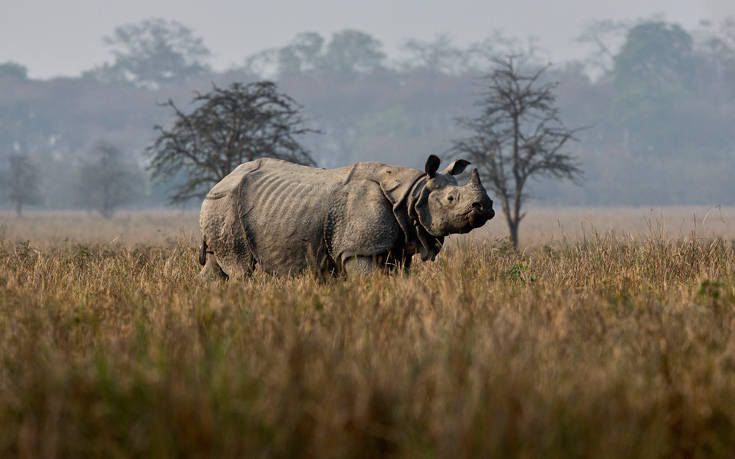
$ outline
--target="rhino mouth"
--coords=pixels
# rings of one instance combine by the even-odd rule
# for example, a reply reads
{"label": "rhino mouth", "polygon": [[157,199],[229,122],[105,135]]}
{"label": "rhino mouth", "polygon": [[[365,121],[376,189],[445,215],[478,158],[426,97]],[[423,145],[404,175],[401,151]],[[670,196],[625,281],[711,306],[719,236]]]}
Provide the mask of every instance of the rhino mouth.
{"label": "rhino mouth", "polygon": [[476,209],[472,209],[465,214],[467,220],[468,226],[467,231],[483,226],[487,221],[493,218],[495,214],[494,210],[491,208],[485,211],[481,211]]}

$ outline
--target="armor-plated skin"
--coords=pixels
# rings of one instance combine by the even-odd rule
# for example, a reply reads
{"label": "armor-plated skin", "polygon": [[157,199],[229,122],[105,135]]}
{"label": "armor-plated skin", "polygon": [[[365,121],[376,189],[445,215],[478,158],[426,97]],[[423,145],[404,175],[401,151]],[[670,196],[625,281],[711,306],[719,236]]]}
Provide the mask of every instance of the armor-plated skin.
{"label": "armor-plated skin", "polygon": [[462,160],[455,161],[447,170],[437,174],[439,159],[432,155],[427,162],[427,172],[371,162],[330,170],[298,165],[284,161],[266,158],[242,164],[211,189],[202,204],[200,222],[203,239],[200,263],[204,265],[200,278],[245,278],[257,266],[269,273],[284,275],[296,274],[310,266],[326,273],[338,274],[345,271],[368,272],[380,267],[409,266],[413,253],[421,253],[422,259],[433,259],[440,250],[444,235],[468,231],[483,224],[494,215],[492,203],[481,184],[475,170],[469,184],[460,188],[452,175],[460,173],[468,163]]}

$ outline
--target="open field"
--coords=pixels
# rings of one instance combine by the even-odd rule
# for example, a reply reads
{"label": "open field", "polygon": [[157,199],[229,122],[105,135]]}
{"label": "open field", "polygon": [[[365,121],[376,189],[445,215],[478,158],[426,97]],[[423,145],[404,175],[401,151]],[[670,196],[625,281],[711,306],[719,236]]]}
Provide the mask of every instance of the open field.
{"label": "open field", "polygon": [[411,274],[318,282],[311,274],[282,280],[259,273],[245,283],[202,284],[191,281],[198,270],[196,212],[127,213],[108,221],[82,214],[31,214],[27,219],[0,218],[0,457],[175,456],[275,457],[294,456],[345,457],[735,457],[735,209],[666,209],[533,209],[520,231],[524,250],[515,253],[500,237],[506,231],[499,215],[482,234],[453,240],[435,263],[417,263]]}
{"label": "open field", "polygon": [[[700,238],[719,238],[735,239],[735,208],[696,206],[654,208],[531,208],[521,226],[521,244],[525,246],[541,245],[558,242],[575,242],[601,235],[610,235],[626,239],[645,239],[652,236],[670,239],[690,238],[693,232]],[[28,212],[25,218],[18,220],[8,211],[0,212],[0,240],[17,241],[32,241],[33,245],[46,247],[61,244],[65,242],[94,243],[165,245],[183,239],[195,241],[199,240],[198,209],[185,211],[165,209],[134,212],[119,212],[114,218],[107,220],[97,215],[79,211],[53,212]],[[498,216],[482,228],[471,233],[473,239],[492,240],[507,237],[507,230],[499,210]]]}

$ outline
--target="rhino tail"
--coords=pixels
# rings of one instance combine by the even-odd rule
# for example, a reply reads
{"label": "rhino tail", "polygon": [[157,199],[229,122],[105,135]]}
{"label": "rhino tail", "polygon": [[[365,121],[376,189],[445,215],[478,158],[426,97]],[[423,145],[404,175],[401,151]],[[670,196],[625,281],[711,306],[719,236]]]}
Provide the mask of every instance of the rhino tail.
{"label": "rhino tail", "polygon": [[206,257],[207,253],[206,251],[207,247],[206,240],[203,236],[202,241],[201,250],[199,254],[199,258],[198,260],[200,264],[200,265],[204,266],[206,263]]}

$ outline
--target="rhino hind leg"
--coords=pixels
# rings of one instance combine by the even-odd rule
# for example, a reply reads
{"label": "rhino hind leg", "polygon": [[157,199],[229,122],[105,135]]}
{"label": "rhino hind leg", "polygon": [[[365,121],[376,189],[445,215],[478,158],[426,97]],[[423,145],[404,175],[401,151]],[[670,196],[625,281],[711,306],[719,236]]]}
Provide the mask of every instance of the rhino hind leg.
{"label": "rhino hind leg", "polygon": [[359,256],[355,256],[347,259],[344,263],[344,270],[348,277],[368,275],[375,271],[377,267],[373,257]]}
{"label": "rhino hind leg", "polygon": [[197,276],[197,279],[205,281],[227,281],[230,277],[222,270],[213,253],[209,252],[205,254],[205,262],[203,268]]}
{"label": "rhino hind leg", "polygon": [[356,256],[346,259],[343,264],[343,272],[349,276],[356,275],[368,275],[374,272],[378,271],[386,273],[396,273],[407,274],[410,270],[412,259],[410,255],[403,254],[396,256],[390,253],[370,256]]}
{"label": "rhino hind leg", "polygon": [[363,275],[369,275],[377,271],[388,272],[389,268],[387,264],[387,255],[383,254],[377,254],[379,255],[367,256],[355,256],[347,258],[344,262],[344,271],[348,276]]}

